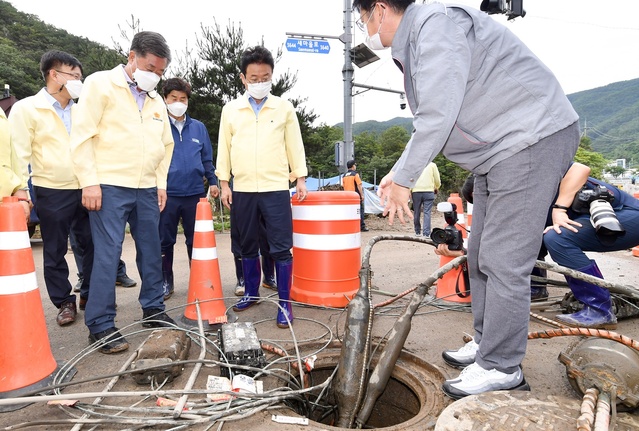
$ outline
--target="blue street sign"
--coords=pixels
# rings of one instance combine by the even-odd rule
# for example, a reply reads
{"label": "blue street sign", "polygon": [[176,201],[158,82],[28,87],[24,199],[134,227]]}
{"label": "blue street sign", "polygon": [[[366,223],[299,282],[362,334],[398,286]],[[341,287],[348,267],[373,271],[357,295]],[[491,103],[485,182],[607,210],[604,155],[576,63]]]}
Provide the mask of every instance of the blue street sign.
{"label": "blue street sign", "polygon": [[330,45],[328,41],[324,40],[311,39],[307,39],[287,38],[286,45],[286,49],[291,52],[317,53],[328,54],[330,51]]}

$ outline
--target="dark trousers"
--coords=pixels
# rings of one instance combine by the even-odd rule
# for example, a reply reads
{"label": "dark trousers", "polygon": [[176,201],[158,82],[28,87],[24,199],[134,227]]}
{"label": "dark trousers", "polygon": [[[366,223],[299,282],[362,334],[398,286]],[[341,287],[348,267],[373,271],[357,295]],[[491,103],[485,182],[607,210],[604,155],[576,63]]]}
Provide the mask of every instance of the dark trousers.
{"label": "dark trousers", "polygon": [[76,302],[69,279],[69,269],[65,257],[68,250],[68,243],[69,233],[72,232],[85,251],[85,258],[83,264],[83,270],[90,280],[94,256],[94,251],[88,212],[82,205],[82,193],[80,189],[68,190],[54,189],[35,186],[34,191],[37,203],[36,211],[40,222],[40,227],[43,243],[44,280],[51,301],[57,307],[66,302]]}
{"label": "dark trousers", "polygon": [[201,198],[206,195],[181,196],[168,196],[166,205],[160,216],[159,229],[162,255],[168,251],[172,251],[177,240],[178,225],[181,218],[189,260],[192,254],[194,231],[197,206]]}
{"label": "dark trousers", "polygon": [[[234,220],[239,211],[231,211],[231,225],[230,229],[231,245],[231,250],[234,256],[239,258],[242,255],[240,243],[240,235],[239,222]],[[260,255],[268,255],[269,253],[268,242],[266,236],[266,232],[265,223],[263,217],[260,217],[259,236],[258,242]]]}
{"label": "dark trousers", "polygon": [[639,208],[624,207],[615,211],[615,216],[624,228],[626,232],[624,236],[616,238],[612,244],[603,244],[597,236],[596,231],[590,222],[590,215],[583,215],[575,219],[583,226],[577,228],[579,232],[573,232],[567,229],[561,229],[562,234],[558,234],[553,230],[549,230],[544,236],[544,245],[548,250],[553,261],[560,265],[573,269],[585,268],[591,264],[590,258],[584,252],[602,252],[628,250],[639,244]]}
{"label": "dark trousers", "polygon": [[[76,267],[78,268],[78,277],[83,279],[83,283],[82,288],[80,295],[85,298],[89,297],[88,296],[89,279],[84,277],[83,264],[83,256],[85,252],[78,242],[73,230],[71,230],[69,236],[69,241],[74,255],[74,259],[76,263]],[[117,278],[119,278],[127,275],[126,270],[126,264],[121,258],[118,265]],[[84,286],[87,283],[87,293],[85,296]]]}
{"label": "dark trousers", "polygon": [[115,290],[116,272],[122,249],[126,226],[128,221],[136,249],[136,262],[141,281],[139,299],[142,309],[157,309],[164,310],[160,242],[158,225],[160,215],[156,188],[137,189],[114,186],[102,185],[102,208],[98,211],[90,211],[91,229],[94,243],[99,245],[95,248],[94,270],[91,282],[91,291],[85,313],[85,322],[91,333],[100,332],[114,326],[114,320],[116,315]]}
{"label": "dark trousers", "polygon": [[[430,235],[431,229],[431,213],[435,196],[434,192],[412,192],[413,207],[414,213],[414,226],[416,234],[422,234],[426,236]],[[423,217],[423,226],[421,222]]]}
{"label": "dark trousers", "polygon": [[293,245],[292,234],[292,214],[289,191],[285,191],[263,192],[264,193],[233,192],[232,218],[231,225],[235,224],[239,232],[239,242],[241,257],[246,258],[258,258],[260,250],[260,225],[263,223],[267,249],[275,262],[288,262],[292,260],[291,249]]}

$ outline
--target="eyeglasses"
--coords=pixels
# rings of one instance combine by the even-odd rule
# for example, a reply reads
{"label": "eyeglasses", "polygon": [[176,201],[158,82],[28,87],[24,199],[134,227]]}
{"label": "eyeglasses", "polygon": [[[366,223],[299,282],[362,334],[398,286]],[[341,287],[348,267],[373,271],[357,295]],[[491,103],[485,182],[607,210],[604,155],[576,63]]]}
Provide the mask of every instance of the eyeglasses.
{"label": "eyeglasses", "polygon": [[268,76],[270,77],[259,79],[249,80],[248,78],[246,81],[247,83],[252,84],[266,83],[271,81],[272,80],[272,76]]}
{"label": "eyeglasses", "polygon": [[82,74],[78,73],[72,73],[66,72],[59,70],[56,69],[55,71],[62,74],[68,75],[72,77],[76,80],[83,80],[83,78]]}
{"label": "eyeglasses", "polygon": [[359,29],[363,32],[366,31],[366,27],[372,16],[372,12],[373,12],[377,4],[378,3],[374,3],[371,8],[367,13],[368,13],[368,18],[365,23],[363,20],[364,16],[363,15],[359,17],[360,18],[356,20],[356,24]]}

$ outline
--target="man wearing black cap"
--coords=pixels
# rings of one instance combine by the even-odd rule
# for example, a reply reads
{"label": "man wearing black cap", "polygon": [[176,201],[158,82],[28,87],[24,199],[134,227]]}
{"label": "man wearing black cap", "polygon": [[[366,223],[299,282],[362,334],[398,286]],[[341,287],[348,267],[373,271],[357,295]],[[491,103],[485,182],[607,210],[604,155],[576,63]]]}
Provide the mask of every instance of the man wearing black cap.
{"label": "man wearing black cap", "polygon": [[364,210],[364,192],[361,179],[359,175],[356,170],[356,164],[354,160],[349,160],[347,164],[348,171],[344,175],[342,181],[343,187],[345,191],[352,191],[357,192],[360,197],[360,215],[361,219],[360,230],[364,232],[368,231],[364,219],[365,215]]}

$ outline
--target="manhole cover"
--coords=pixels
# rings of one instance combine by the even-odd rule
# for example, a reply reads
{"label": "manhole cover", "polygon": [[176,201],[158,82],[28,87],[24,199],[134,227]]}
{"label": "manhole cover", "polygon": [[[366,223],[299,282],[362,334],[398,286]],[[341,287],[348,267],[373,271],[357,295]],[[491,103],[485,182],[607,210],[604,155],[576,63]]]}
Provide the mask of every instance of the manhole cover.
{"label": "manhole cover", "polygon": [[[437,421],[434,431],[470,431],[489,430],[493,431],[508,430],[545,431],[549,430],[562,431],[574,431],[576,427],[576,422],[579,415],[581,400],[574,398],[548,396],[544,399],[537,399],[529,392],[509,391],[497,391],[467,397],[455,402],[444,409]],[[638,417],[623,413],[618,413],[616,431],[630,431],[639,429],[639,422]]]}

